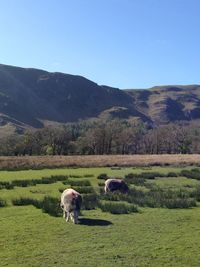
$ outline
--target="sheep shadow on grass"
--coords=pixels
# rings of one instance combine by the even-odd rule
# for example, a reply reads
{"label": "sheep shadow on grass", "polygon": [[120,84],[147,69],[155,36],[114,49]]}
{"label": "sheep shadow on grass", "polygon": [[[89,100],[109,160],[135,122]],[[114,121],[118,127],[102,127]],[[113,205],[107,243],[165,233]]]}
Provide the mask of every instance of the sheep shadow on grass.
{"label": "sheep shadow on grass", "polygon": [[80,225],[95,226],[107,226],[112,224],[112,222],[106,220],[98,219],[85,218],[81,218],[79,219],[79,223]]}

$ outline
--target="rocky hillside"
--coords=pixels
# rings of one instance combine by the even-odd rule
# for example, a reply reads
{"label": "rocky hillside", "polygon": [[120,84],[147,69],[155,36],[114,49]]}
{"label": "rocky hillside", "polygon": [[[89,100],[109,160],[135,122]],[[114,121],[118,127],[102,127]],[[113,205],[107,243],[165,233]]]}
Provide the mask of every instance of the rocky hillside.
{"label": "rocky hillside", "polygon": [[133,105],[141,112],[151,119],[155,124],[165,123],[183,120],[187,120],[188,121],[200,118],[200,85],[191,85],[187,86],[158,86],[151,88],[147,90],[125,90],[133,99]]}
{"label": "rocky hillside", "polygon": [[84,77],[59,73],[50,73],[42,70],[21,68],[3,65],[0,65],[0,104],[1,124],[2,126],[7,123],[14,123],[21,126],[24,125],[35,127],[42,127],[44,123],[48,121],[65,123],[99,116],[103,111],[108,110],[114,107],[123,107],[133,116],[139,117],[148,120],[143,114],[136,110],[132,104],[132,99],[128,94],[121,90],[105,86],[100,86]]}
{"label": "rocky hillside", "polygon": [[143,121],[153,124],[166,123],[171,121],[184,120],[191,120],[200,118],[200,86],[196,85],[186,86],[168,86],[156,87],[144,90],[122,90],[105,86],[101,86],[83,77],[60,73],[52,73],[45,71],[36,69],[15,67],[0,64],[0,134],[9,132],[12,129],[20,133],[23,129],[28,127],[39,128],[49,123],[62,123],[73,122],[94,117],[115,117],[128,118],[130,117],[139,118]]}

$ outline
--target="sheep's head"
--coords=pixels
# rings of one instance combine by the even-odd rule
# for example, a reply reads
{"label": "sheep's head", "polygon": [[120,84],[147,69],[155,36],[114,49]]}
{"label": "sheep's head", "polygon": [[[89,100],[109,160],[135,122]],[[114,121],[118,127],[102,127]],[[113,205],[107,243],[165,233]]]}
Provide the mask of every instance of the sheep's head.
{"label": "sheep's head", "polygon": [[129,188],[127,184],[123,181],[121,181],[121,191],[124,193],[128,193],[129,192]]}

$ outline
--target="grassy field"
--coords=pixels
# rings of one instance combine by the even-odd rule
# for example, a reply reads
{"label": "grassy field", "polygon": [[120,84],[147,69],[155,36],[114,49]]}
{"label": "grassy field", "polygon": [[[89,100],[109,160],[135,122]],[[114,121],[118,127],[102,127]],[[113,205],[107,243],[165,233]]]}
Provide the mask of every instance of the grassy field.
{"label": "grassy field", "polygon": [[[100,208],[89,210],[83,210],[80,219],[80,224],[66,223],[62,217],[54,217],[31,205],[19,206],[13,206],[12,200],[26,197],[41,200],[46,196],[60,197],[59,189],[69,187],[61,181],[47,184],[38,184],[24,187],[16,186],[9,190],[4,188],[0,190],[0,198],[7,201],[7,206],[0,208],[0,266],[19,267],[40,266],[65,266],[69,267],[78,266],[131,267],[157,266],[162,267],[199,267],[200,259],[199,249],[200,239],[200,231],[199,227],[200,217],[200,208],[198,200],[196,207],[185,209],[152,208],[145,206],[138,206],[138,212],[126,214],[112,214],[108,212],[102,212]],[[183,177],[179,175],[183,168],[171,167],[119,168],[72,168],[14,171],[0,171],[0,181],[9,182],[36,179],[40,179],[54,175],[68,175],[71,181],[78,181],[89,180],[95,191],[99,193],[98,182],[104,182],[96,177],[103,172],[112,177],[123,177],[129,173],[140,174],[146,172],[158,172],[163,176],[145,180],[145,184],[135,185],[131,183],[130,187],[148,191],[153,185],[166,190],[184,190],[191,192],[200,186],[200,180]],[[166,177],[173,172],[178,177]],[[192,168],[187,166],[184,170],[189,170]]]}
{"label": "grassy field", "polygon": [[163,155],[95,155],[73,156],[21,156],[13,157],[15,156],[6,157],[0,156],[0,170],[17,169],[15,170],[24,169],[38,169],[49,168],[74,167],[103,167],[120,166],[124,167],[137,166],[166,166],[170,165],[179,166],[200,166],[200,155],[190,154],[176,154],[172,155],[168,154],[167,155],[161,154]]}

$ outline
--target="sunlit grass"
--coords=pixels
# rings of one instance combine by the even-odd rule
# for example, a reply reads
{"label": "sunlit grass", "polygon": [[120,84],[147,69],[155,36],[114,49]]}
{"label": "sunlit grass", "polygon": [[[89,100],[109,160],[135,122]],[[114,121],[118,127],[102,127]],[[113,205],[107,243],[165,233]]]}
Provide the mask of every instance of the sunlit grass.
{"label": "sunlit grass", "polygon": [[43,266],[65,266],[70,267],[81,266],[103,266],[107,267],[114,266],[120,267],[123,266],[127,267],[131,266],[144,267],[148,266],[185,267],[199,267],[200,258],[199,249],[200,236],[198,235],[199,231],[200,208],[185,210],[151,209],[142,209],[140,214],[114,215],[107,213],[103,213],[98,210],[86,211],[83,212],[83,218],[87,218],[82,225],[67,224],[62,218],[57,218],[50,216],[31,206],[25,206],[23,207],[10,207],[0,209],[1,230],[0,233],[0,244],[1,248],[0,252],[1,266],[26,267],[32,266],[36,267]]}
{"label": "sunlit grass", "polygon": [[179,172],[183,169],[191,169],[191,167],[180,168],[178,167],[157,167],[151,168],[145,169],[147,168],[142,168],[136,167],[138,168],[124,167],[119,169],[115,169],[107,167],[100,167],[98,168],[75,168],[51,169],[33,170],[11,171],[0,171],[0,181],[11,181],[16,179],[20,180],[27,179],[41,178],[42,177],[54,175],[78,175],[82,176],[90,174],[95,176],[96,178],[99,174],[103,173],[107,173],[109,176],[116,177],[122,177],[127,174],[132,173],[139,173],[147,171],[150,172],[159,172],[163,174],[165,174],[169,172]]}
{"label": "sunlit grass", "polygon": [[168,177],[166,178],[157,178],[153,181],[148,181],[151,182],[152,182],[163,188],[172,188],[170,189],[177,188],[175,189],[182,188],[189,188],[187,189],[194,187],[196,185],[200,184],[200,182],[196,180],[185,178],[187,177]]}
{"label": "sunlit grass", "polygon": [[[70,187],[60,182],[49,184],[38,184],[34,186],[16,187],[10,190],[4,189],[0,190],[0,198],[8,201],[8,206],[0,208],[0,266],[25,267],[61,266],[74,267],[80,266],[93,267],[99,266],[106,267],[156,267],[199,267],[200,258],[199,249],[200,237],[199,232],[200,210],[199,204],[196,208],[182,209],[150,208],[137,207],[140,212],[120,215],[114,215],[107,212],[102,212],[98,207],[94,210],[83,210],[79,225],[68,223],[61,217],[54,217],[31,205],[27,206],[12,206],[12,199],[29,198],[39,200],[43,200],[45,196],[55,197],[59,199],[60,195],[59,189]],[[106,173],[111,177],[124,177],[127,173],[158,172],[164,174],[171,172],[179,173],[183,168],[169,167],[139,168],[125,168],[115,169],[103,168],[83,168],[75,169],[71,168],[18,171],[0,171],[0,181],[7,181],[49,177],[53,175],[67,175],[75,182],[89,180],[95,190],[99,195],[99,188],[98,183],[104,181],[96,179],[99,174]],[[154,184],[164,189],[180,190],[179,189],[193,190],[195,186],[200,185],[200,181],[179,177],[162,177],[151,180],[146,180],[144,186],[131,184],[131,187],[145,192],[149,191],[148,184]],[[85,178],[88,174],[92,176]]]}

